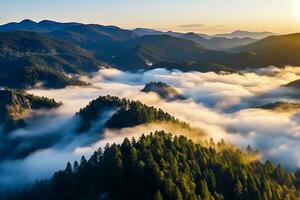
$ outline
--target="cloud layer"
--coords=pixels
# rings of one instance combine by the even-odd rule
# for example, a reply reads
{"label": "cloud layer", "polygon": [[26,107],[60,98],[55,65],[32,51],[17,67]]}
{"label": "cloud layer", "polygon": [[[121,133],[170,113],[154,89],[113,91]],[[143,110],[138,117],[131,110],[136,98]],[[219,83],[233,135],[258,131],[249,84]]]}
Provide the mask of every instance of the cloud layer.
{"label": "cloud layer", "polygon": [[[175,129],[165,124],[152,124],[118,130],[104,129],[102,136],[92,131],[83,135],[75,135],[74,130],[78,122],[74,115],[81,108],[87,105],[89,101],[103,95],[113,95],[139,101],[163,109],[181,120],[188,122],[194,127],[202,129],[206,132],[206,138],[212,137],[216,140],[224,139],[228,142],[244,147],[249,144],[254,148],[260,150],[263,160],[270,159],[292,169],[300,167],[300,117],[294,113],[279,113],[255,108],[264,104],[280,100],[299,101],[289,95],[295,91],[280,86],[300,78],[300,68],[288,67],[281,69],[269,67],[258,71],[246,72],[242,75],[236,74],[221,75],[214,73],[209,73],[170,71],[162,69],[157,69],[141,73],[134,73],[122,72],[115,69],[103,69],[94,74],[93,78],[83,76],[82,79],[91,83],[92,87],[68,87],[64,89],[53,90],[35,89],[27,92],[37,95],[53,98],[64,103],[63,107],[45,114],[34,121],[29,121],[30,126],[25,129],[15,130],[10,137],[24,142],[17,146],[20,150],[34,139],[38,142],[48,137],[54,138],[53,142],[44,146],[30,154],[23,159],[8,159],[0,163],[0,184],[14,184],[19,180],[30,181],[48,177],[55,171],[64,167],[67,161],[77,160],[83,155],[89,156],[92,151],[103,146],[107,143],[120,142],[126,137],[135,137],[161,129],[179,134],[185,134],[194,139],[203,139],[202,135],[190,133],[186,130]],[[154,93],[144,93],[139,91],[150,81],[162,81],[172,86],[188,99],[173,101],[165,101]],[[95,126],[101,127],[110,115],[106,115]],[[35,171],[28,177],[28,171]]]}

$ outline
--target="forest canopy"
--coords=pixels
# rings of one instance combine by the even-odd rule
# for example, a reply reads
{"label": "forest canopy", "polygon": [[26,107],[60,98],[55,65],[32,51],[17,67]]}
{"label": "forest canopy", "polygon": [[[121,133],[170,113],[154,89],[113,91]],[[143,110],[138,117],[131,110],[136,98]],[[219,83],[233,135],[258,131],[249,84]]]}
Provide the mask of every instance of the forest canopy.
{"label": "forest canopy", "polygon": [[83,156],[79,164],[76,160],[72,166],[69,162],[65,169],[56,172],[50,180],[40,182],[22,192],[11,195],[9,199],[33,200],[38,199],[63,199],[67,200],[82,199],[160,199],[172,200],[177,199],[222,200],[242,199],[269,200],[283,200],[295,199],[295,175],[284,170],[281,165],[275,166],[270,160],[263,163],[258,161],[246,163],[238,159],[243,154],[238,149],[234,152],[227,150],[220,152],[211,147],[207,148],[183,136],[175,136],[161,131],[147,136],[143,135],[139,140],[125,138],[122,144],[106,145],[105,150],[100,149],[93,154],[88,161]]}

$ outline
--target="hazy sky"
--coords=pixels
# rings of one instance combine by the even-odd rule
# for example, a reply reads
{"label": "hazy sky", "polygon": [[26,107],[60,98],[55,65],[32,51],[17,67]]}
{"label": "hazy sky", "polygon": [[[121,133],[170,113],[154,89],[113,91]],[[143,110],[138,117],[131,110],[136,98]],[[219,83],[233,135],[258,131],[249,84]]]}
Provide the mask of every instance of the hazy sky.
{"label": "hazy sky", "polygon": [[27,18],[39,21],[39,20],[48,19],[60,21],[74,21],[87,23],[108,24],[117,25],[126,28],[141,27],[145,27],[185,32],[190,31],[208,33],[218,33],[238,29],[256,31],[271,31],[281,33],[300,32],[300,0],[0,0],[0,25],[12,21],[19,21]]}

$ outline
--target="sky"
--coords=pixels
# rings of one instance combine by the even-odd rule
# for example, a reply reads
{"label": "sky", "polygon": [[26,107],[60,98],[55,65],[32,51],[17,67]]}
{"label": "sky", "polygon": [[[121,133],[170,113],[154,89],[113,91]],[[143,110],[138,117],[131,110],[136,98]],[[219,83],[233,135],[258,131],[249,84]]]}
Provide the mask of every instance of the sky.
{"label": "sky", "polygon": [[300,32],[300,0],[1,0],[0,5],[0,24],[27,19],[38,21],[45,19],[60,21],[73,21],[87,23],[93,23],[107,25],[115,25],[129,29],[139,27],[186,32],[208,33],[209,34],[228,32],[235,30],[262,31],[271,31],[277,33],[285,33]]}

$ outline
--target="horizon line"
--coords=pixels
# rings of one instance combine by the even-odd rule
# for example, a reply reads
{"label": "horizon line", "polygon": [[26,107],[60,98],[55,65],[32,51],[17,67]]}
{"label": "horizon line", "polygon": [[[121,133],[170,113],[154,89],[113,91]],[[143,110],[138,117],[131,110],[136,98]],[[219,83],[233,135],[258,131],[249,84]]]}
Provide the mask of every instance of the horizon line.
{"label": "horizon line", "polygon": [[54,22],[61,23],[75,23],[87,25],[96,25],[109,26],[113,26],[124,29],[128,30],[141,29],[147,29],[156,31],[160,31],[165,33],[169,32],[178,33],[191,33],[202,34],[210,36],[213,36],[221,34],[230,34],[238,31],[245,32],[268,33],[270,33],[276,35],[283,35],[287,34],[300,33],[300,32],[280,33],[278,33],[266,30],[245,30],[237,28],[230,31],[221,31],[217,33],[213,34],[206,33],[205,31],[201,32],[191,31],[180,31],[174,30],[167,28],[146,27],[136,26],[138,27],[129,27],[117,25],[107,23],[91,23],[74,21],[64,20],[58,20],[60,21],[50,19],[36,20],[35,20],[28,18],[24,18],[23,20],[15,21],[3,22],[5,23],[0,24],[0,26],[4,26],[13,23],[20,23],[27,20],[36,23],[40,23],[44,21]]}

